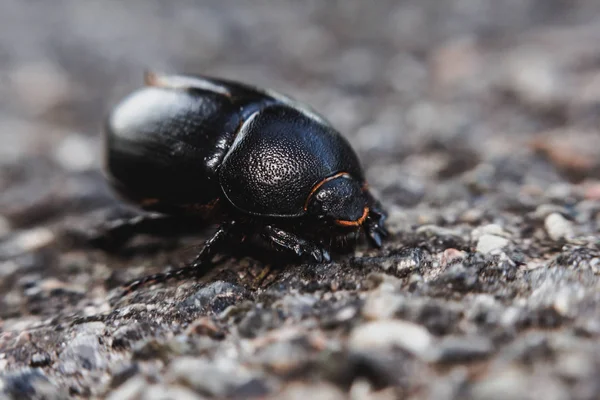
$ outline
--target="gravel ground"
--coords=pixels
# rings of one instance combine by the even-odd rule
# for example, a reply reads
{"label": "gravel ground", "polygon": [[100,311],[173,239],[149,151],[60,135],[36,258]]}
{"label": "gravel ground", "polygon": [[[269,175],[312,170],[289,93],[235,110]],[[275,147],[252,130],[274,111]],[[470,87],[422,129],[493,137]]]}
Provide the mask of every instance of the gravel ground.
{"label": "gravel ground", "polygon": [[[597,399],[600,392],[600,113],[600,3],[596,0],[555,0],[291,1],[152,1],[76,1],[31,2],[4,0],[0,20],[0,347],[0,398],[199,399],[203,398],[354,399]],[[379,252],[360,246],[353,255],[321,265],[270,263],[271,272],[262,283],[255,280],[267,261],[236,253],[203,279],[145,287],[121,300],[115,296],[121,283],[144,274],[162,271],[189,260],[210,231],[180,238],[141,238],[116,255],[92,248],[81,239],[101,231],[106,221],[138,213],[115,200],[99,173],[102,117],[113,103],[142,83],[142,71],[149,67],[166,72],[200,72],[274,88],[312,104],[344,132],[362,157],[370,183],[388,208],[392,237]]]}

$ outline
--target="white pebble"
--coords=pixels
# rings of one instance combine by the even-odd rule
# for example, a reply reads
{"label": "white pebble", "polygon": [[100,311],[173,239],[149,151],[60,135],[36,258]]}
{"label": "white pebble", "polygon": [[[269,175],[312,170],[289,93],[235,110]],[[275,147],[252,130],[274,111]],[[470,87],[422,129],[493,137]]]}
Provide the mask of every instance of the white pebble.
{"label": "white pebble", "polygon": [[544,225],[549,237],[554,241],[558,241],[562,239],[568,239],[573,237],[573,227],[570,221],[569,221],[560,214],[558,213],[552,213],[546,217]]}
{"label": "white pebble", "polygon": [[425,327],[409,322],[398,320],[380,320],[367,323],[356,328],[352,332],[349,339],[350,347],[357,351],[370,351],[377,348],[383,348],[398,347],[418,356],[423,356],[432,344],[433,338]]}
{"label": "white pebble", "polygon": [[54,158],[64,169],[72,171],[84,171],[93,167],[95,160],[95,156],[92,145],[88,139],[80,135],[70,135],[61,141],[55,149],[53,154]]}
{"label": "white pebble", "polygon": [[509,240],[503,237],[498,236],[490,234],[483,234],[479,239],[477,243],[476,251],[480,253],[487,254],[497,250],[501,249],[509,244]]}

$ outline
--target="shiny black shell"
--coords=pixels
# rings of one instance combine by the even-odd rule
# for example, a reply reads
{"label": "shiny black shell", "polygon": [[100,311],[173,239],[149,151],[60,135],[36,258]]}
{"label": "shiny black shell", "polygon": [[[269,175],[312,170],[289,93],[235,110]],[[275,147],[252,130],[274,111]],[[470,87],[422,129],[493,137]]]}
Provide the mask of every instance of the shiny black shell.
{"label": "shiny black shell", "polygon": [[282,95],[234,82],[195,76],[168,76],[150,75],[147,79],[149,85],[129,95],[111,112],[106,125],[106,172],[111,183],[122,195],[147,209],[160,211],[189,210],[190,206],[198,208],[222,199],[247,214],[283,217],[302,216],[313,187],[328,177],[345,171],[360,182],[364,182],[364,176],[356,154],[345,139],[321,117],[308,108]]}

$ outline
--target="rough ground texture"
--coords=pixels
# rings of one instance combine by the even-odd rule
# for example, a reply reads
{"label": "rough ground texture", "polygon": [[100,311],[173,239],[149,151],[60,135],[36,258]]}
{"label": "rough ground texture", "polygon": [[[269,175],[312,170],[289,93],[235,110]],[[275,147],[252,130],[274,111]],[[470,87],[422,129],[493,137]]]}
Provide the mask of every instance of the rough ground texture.
{"label": "rough ground texture", "polygon": [[[307,1],[227,1],[29,2],[4,0],[0,20],[0,387],[0,398],[41,398],[88,397],[123,399],[277,398],[284,399],[597,399],[600,392],[600,131],[600,3],[596,0]],[[321,265],[271,263],[272,273],[257,285],[255,278],[267,264],[242,254],[227,259],[205,278],[147,287],[121,299],[114,297],[120,284],[135,277],[172,268],[190,259],[211,230],[183,238],[140,238],[116,255],[86,246],[82,238],[101,230],[104,222],[135,213],[113,198],[99,173],[102,117],[111,104],[139,85],[145,67],[171,72],[199,72],[238,79],[281,90],[316,107],[347,135],[364,162],[369,180],[389,210],[389,226],[394,235],[380,252],[361,247],[352,255]]]}

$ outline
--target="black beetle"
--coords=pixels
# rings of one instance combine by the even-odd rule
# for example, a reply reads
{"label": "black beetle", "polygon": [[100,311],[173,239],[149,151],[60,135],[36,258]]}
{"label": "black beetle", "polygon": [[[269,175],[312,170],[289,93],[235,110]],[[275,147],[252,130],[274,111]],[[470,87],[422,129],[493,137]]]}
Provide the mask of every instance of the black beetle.
{"label": "black beetle", "polygon": [[[221,226],[205,244],[192,264],[177,271],[142,278],[128,285],[131,290],[142,284],[191,275],[195,269],[207,262],[230,240],[259,239],[280,249],[321,262],[330,260],[329,251],[343,249],[347,243],[354,243],[362,229],[373,246],[380,247],[387,233],[384,224],[386,216],[380,204],[369,192],[359,160],[348,142],[322,117],[306,106],[278,93],[231,81],[191,75],[163,75],[147,72],[145,78],[146,86],[128,96],[111,111],[106,124],[106,175],[113,188],[120,194],[143,209],[172,216],[217,221]],[[138,222],[121,225],[119,235],[122,239],[135,232],[126,232],[136,225],[142,225]]]}

